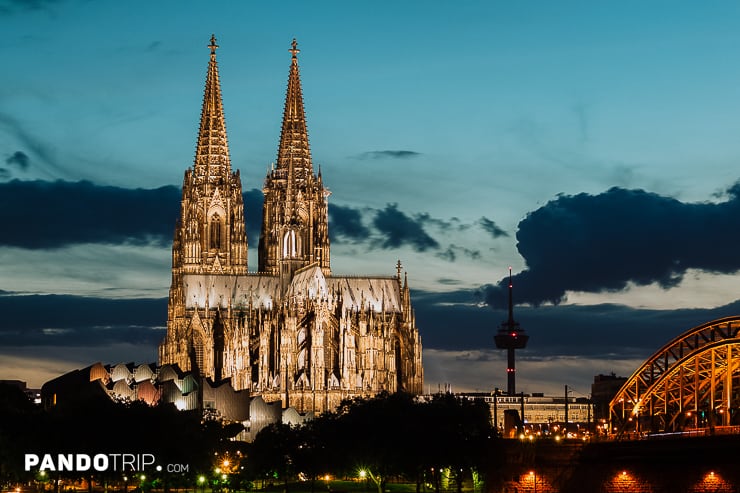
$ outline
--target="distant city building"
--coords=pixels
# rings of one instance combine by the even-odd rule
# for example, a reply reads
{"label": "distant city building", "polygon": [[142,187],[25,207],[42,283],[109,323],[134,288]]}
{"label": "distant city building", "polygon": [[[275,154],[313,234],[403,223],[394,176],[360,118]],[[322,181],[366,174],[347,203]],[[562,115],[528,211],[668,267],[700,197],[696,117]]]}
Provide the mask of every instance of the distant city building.
{"label": "distant city building", "polygon": [[22,391],[28,398],[32,403],[37,404],[41,404],[41,393],[40,389],[32,389],[27,387],[27,383],[25,381],[17,380],[0,380],[0,385],[5,385],[15,387]]}
{"label": "distant city building", "polygon": [[[472,399],[480,399],[489,404],[492,421],[506,437],[513,437],[525,428],[530,432],[543,431],[547,433],[557,433],[558,430],[562,431],[566,421],[566,396],[555,397],[537,393],[512,396],[502,395],[495,396],[488,393],[464,393],[459,395]],[[588,398],[568,397],[567,402],[567,429],[576,433],[579,428],[586,429],[593,419]]]}
{"label": "distant city building", "polygon": [[626,382],[627,378],[612,373],[608,375],[599,374],[595,376],[591,388],[591,398],[594,405],[594,418],[599,422],[609,420],[609,404],[612,399]]}
{"label": "distant city building", "polygon": [[336,276],[331,272],[327,196],[321,173],[315,173],[310,152],[297,55],[299,51],[294,39],[277,161],[265,177],[264,198],[257,273],[248,272],[244,208],[239,171],[232,173],[216,57],[217,42],[212,38],[194,166],[185,172],[180,217],[176,225],[172,253],[172,279],[169,297],[167,333],[159,348],[160,365],[172,364],[217,382],[228,378],[233,388],[304,413],[334,409],[343,398],[374,395],[382,391],[420,393],[423,387],[422,347],[413,312],[407,279],[398,263],[394,277]]}

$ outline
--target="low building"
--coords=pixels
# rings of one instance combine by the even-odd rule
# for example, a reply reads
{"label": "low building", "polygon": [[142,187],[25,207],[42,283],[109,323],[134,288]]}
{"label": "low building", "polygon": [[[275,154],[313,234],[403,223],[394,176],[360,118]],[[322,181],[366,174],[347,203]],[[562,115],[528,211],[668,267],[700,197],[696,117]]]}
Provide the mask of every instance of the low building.
{"label": "low building", "polygon": [[41,390],[41,399],[46,409],[61,405],[77,406],[94,399],[109,399],[122,402],[141,400],[147,404],[170,403],[182,411],[197,411],[203,413],[204,417],[231,423],[241,423],[245,429],[237,436],[237,440],[252,441],[259,431],[270,424],[280,422],[297,425],[313,418],[313,413],[300,413],[292,408],[282,409],[280,401],[266,403],[261,396],[251,397],[247,390],[235,390],[228,378],[217,383],[190,372],[184,372],[176,365],[166,365],[123,363],[115,365],[104,365],[99,362],[85,368],[71,371],[44,384]]}
{"label": "low building", "polygon": [[627,378],[612,373],[608,375],[599,374],[595,376],[591,389],[592,400],[594,404],[594,417],[597,422],[608,422],[609,418],[609,404],[612,399],[626,382]]}
{"label": "low building", "polygon": [[567,397],[563,396],[555,397],[538,393],[514,395],[494,395],[490,393],[465,393],[460,395],[467,398],[482,400],[489,404],[493,423],[505,437],[515,437],[520,433],[540,435],[567,435],[581,436],[587,433],[593,422],[593,416],[590,403],[588,398]]}
{"label": "low building", "polygon": [[0,385],[6,385],[18,388],[20,390],[26,395],[31,402],[38,405],[41,404],[41,389],[32,389],[27,387],[27,383],[25,381],[17,380],[0,380]]}

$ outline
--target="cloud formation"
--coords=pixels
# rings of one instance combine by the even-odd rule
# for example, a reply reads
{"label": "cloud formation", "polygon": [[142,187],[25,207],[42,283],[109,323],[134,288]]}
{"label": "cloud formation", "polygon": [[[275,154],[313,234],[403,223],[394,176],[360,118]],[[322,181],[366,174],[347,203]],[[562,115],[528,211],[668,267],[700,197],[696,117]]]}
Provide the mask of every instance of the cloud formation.
{"label": "cloud formation", "polygon": [[[5,226],[6,234],[0,236],[0,246],[10,246],[31,249],[51,249],[81,243],[116,244],[126,243],[141,244],[153,242],[162,246],[170,246],[179,214],[181,195],[180,189],[173,186],[166,186],[155,189],[132,189],[98,185],[85,181],[76,182],[56,181],[27,181],[13,180],[6,183],[0,183],[0,220]],[[260,234],[263,194],[259,189],[252,189],[243,193],[246,228],[249,240],[256,242]]]}
{"label": "cloud formation", "polygon": [[386,204],[385,209],[378,210],[373,220],[373,225],[385,236],[378,244],[383,248],[397,248],[403,245],[408,245],[421,252],[431,249],[435,249],[439,247],[439,243],[426,232],[421,224],[398,209],[397,204]]}
{"label": "cloud formation", "polygon": [[24,170],[28,168],[30,159],[23,151],[17,151],[14,153],[5,160],[6,164],[17,167],[20,169]]}
{"label": "cloud formation", "polygon": [[17,151],[5,159],[5,163],[9,167],[0,167],[0,179],[8,179],[12,177],[12,168],[23,170],[28,169],[29,165],[29,158],[26,154],[21,151]]}
{"label": "cloud formation", "polygon": [[[444,237],[451,232],[463,232],[477,225],[494,238],[509,235],[491,220],[483,217],[477,222],[472,224],[462,222],[459,218],[441,219],[424,212],[412,214],[399,210],[397,203],[387,204],[384,209],[374,209],[370,208],[360,209],[349,206],[329,205],[330,231],[333,240],[349,239],[359,243],[367,240],[367,247],[374,248],[392,249],[408,246],[419,252],[435,250],[435,257],[454,263],[462,255],[474,261],[482,258],[481,251],[453,243],[443,246],[433,233],[440,234]],[[363,221],[365,215],[371,216],[367,227]]]}
{"label": "cloud formation", "polygon": [[[117,244],[170,246],[180,206],[181,194],[179,187],[166,186],[155,189],[132,189],[99,185],[86,181],[75,182],[59,181],[22,181],[17,179],[0,184],[0,218],[7,234],[0,235],[0,246],[16,247],[35,250],[60,248],[76,244]],[[427,213],[408,213],[399,209],[397,204],[388,204],[382,209],[362,208],[333,204],[329,204],[330,233],[332,241],[341,242],[345,241],[371,248],[393,249],[407,247],[419,252],[433,251],[437,257],[453,263],[462,256],[475,260],[481,259],[481,251],[452,242],[445,247],[437,238],[443,238],[451,232],[468,230],[478,224],[495,238],[497,234],[495,223],[485,218],[474,224],[465,223],[454,217],[447,220],[434,217]],[[256,245],[261,233],[263,194],[258,188],[243,192],[244,210],[247,236],[250,244]],[[24,157],[15,155],[13,159],[22,161]]]}
{"label": "cloud formation", "polygon": [[508,237],[509,235],[506,231],[502,229],[493,221],[485,217],[481,217],[478,222],[481,228],[488,233],[495,239],[502,237]]}
{"label": "cloud formation", "polygon": [[382,150],[380,151],[369,151],[361,153],[355,156],[355,159],[364,160],[371,159],[375,160],[388,158],[395,159],[408,159],[417,157],[421,155],[421,153],[407,150]]}
{"label": "cloud formation", "polygon": [[336,239],[344,238],[364,240],[370,235],[370,230],[363,224],[361,211],[352,207],[339,205],[329,204],[328,210],[330,225],[329,231],[331,236],[332,241]]}
{"label": "cloud formation", "polygon": [[[739,313],[740,300],[720,307],[664,310],[636,308],[613,304],[579,305],[517,306],[513,315],[530,337],[525,353],[531,357],[552,355],[606,357],[617,353],[625,357],[639,357],[646,358],[672,339],[688,330],[705,322]],[[420,328],[425,348],[460,350],[494,347],[493,337],[501,324],[507,319],[507,309],[493,309],[481,302],[487,293],[484,289],[477,292],[466,290],[438,293],[412,290],[417,323]],[[455,326],[459,330],[449,330]]]}
{"label": "cloud formation", "polygon": [[[262,211],[264,197],[261,190],[254,188],[243,193],[243,199],[245,220],[245,224],[247,239],[250,244],[256,245],[261,231]],[[176,204],[179,208],[179,199]]]}
{"label": "cloud formation", "polygon": [[[515,276],[518,301],[536,304],[549,302],[558,304],[566,299],[566,291],[613,292],[625,289],[629,283],[648,285],[655,283],[666,289],[677,286],[689,268],[718,273],[732,273],[740,269],[740,259],[736,246],[740,238],[740,182],[727,190],[727,200],[720,203],[687,203],[641,190],[614,188],[598,195],[580,194],[572,196],[561,196],[526,216],[519,224],[517,233],[518,249],[528,268]],[[508,280],[502,279],[497,286],[488,289],[488,302],[500,307]]]}
{"label": "cloud formation", "polygon": [[150,190],[140,189],[127,189],[109,186],[99,186],[86,181],[74,182],[19,181],[14,180],[6,183],[0,183],[0,221],[4,226],[6,233],[0,236],[0,245],[34,249],[57,248],[80,243],[128,243],[143,244],[151,241],[166,245],[170,244],[179,209],[180,193],[176,187],[168,186]]}
{"label": "cloud formation", "polygon": [[436,254],[437,257],[446,260],[450,262],[455,262],[460,254],[464,255],[472,260],[480,260],[481,254],[479,250],[475,250],[465,247],[454,244],[449,244],[447,249]]}
{"label": "cloud formation", "polygon": [[163,336],[167,313],[167,299],[107,299],[65,295],[0,295],[0,310],[5,318],[0,328],[0,346],[97,346],[116,343],[147,344],[156,346]]}

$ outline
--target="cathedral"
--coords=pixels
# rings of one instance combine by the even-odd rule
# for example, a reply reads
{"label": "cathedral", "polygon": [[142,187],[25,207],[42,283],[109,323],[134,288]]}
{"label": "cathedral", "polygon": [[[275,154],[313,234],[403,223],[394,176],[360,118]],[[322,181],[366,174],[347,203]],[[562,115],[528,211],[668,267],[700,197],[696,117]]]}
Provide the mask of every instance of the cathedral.
{"label": "cathedral", "polygon": [[422,347],[412,308],[407,278],[399,261],[394,276],[333,275],[331,265],[327,199],[330,193],[313,167],[307,131],[296,44],[294,39],[277,159],[265,178],[261,233],[258,246],[258,272],[248,271],[248,248],[240,174],[231,167],[216,54],[216,39],[212,37],[200,124],[193,167],[185,172],[180,213],[175,230],[172,251],[172,279],[169,295],[167,333],[159,348],[159,364],[173,364],[216,382],[229,379],[235,390],[246,390],[268,402],[281,401],[283,407],[317,413],[334,409],[345,398],[371,396],[384,391],[423,392]]}

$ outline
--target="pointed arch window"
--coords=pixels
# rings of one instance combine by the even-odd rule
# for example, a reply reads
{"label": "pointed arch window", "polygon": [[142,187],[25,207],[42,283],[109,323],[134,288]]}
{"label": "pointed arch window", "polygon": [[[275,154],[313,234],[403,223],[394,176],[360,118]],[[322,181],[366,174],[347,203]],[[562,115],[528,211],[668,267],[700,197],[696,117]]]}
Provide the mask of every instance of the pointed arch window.
{"label": "pointed arch window", "polygon": [[211,217],[209,224],[210,249],[221,249],[222,235],[222,230],[221,219],[218,213],[214,213]]}
{"label": "pointed arch window", "polygon": [[295,231],[291,229],[284,234],[283,241],[283,258],[293,258],[297,256],[297,247],[296,236]]}
{"label": "pointed arch window", "polygon": [[193,353],[192,355],[193,361],[191,361],[191,366],[193,363],[196,368],[193,368],[198,371],[200,375],[205,375],[204,356],[204,343],[202,335],[198,332],[195,332],[193,336],[192,349]]}

